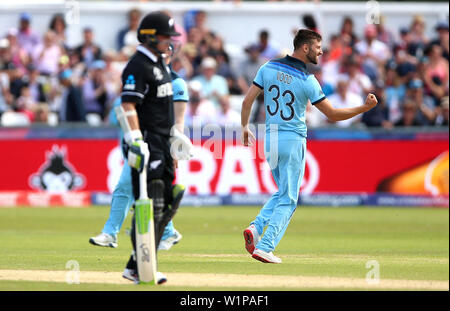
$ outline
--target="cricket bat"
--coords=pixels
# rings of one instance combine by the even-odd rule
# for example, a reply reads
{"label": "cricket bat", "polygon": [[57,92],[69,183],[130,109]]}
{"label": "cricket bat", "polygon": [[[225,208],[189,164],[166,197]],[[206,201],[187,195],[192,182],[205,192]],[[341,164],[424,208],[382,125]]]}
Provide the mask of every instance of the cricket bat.
{"label": "cricket bat", "polygon": [[135,232],[136,236],[136,259],[138,270],[139,284],[157,284],[156,280],[157,264],[155,242],[155,231],[153,205],[153,201],[148,198],[147,187],[147,165],[145,164],[143,169],[139,176],[140,191],[139,198],[135,203],[135,224],[136,228]]}

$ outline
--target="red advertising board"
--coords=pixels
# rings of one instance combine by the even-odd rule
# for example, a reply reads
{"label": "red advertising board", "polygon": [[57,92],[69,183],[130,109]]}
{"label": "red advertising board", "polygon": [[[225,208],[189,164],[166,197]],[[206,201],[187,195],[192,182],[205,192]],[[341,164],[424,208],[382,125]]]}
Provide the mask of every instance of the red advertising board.
{"label": "red advertising board", "polygon": [[[337,192],[354,193],[362,192],[371,193],[378,191],[398,193],[448,195],[448,141],[409,140],[405,141],[381,140],[312,140],[307,143],[307,161],[305,175],[301,190],[305,193]],[[120,175],[122,163],[121,152],[116,139],[94,140],[61,139],[55,140],[35,139],[37,140],[1,140],[0,162],[2,175],[0,182],[0,192],[11,191],[44,191],[55,194],[71,191],[88,191],[111,192]],[[246,193],[253,194],[274,192],[276,188],[271,177],[270,171],[262,153],[255,148],[247,148],[227,140],[219,150],[211,153],[210,146],[195,144],[195,158],[188,162],[180,161],[177,173],[177,181],[186,185],[189,193],[226,195],[232,193]]]}

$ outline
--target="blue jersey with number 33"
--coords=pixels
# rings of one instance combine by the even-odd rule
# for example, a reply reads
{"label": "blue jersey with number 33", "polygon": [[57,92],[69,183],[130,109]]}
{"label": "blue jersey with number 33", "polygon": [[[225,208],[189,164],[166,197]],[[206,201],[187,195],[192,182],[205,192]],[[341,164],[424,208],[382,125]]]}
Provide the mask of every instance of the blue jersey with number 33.
{"label": "blue jersey with number 33", "polygon": [[316,77],[307,71],[305,63],[288,55],[286,57],[269,61],[260,68],[253,82],[258,87],[264,90],[264,103],[266,111],[266,132],[273,130],[275,129],[269,125],[276,124],[278,131],[288,131],[295,132],[304,137],[307,137],[307,129],[305,119],[305,113],[308,100],[314,105],[326,98]]}

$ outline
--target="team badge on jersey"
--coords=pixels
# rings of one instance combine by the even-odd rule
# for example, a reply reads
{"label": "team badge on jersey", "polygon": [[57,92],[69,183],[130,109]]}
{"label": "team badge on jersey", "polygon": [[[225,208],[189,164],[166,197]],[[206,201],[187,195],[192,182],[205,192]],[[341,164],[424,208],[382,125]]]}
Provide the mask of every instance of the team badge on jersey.
{"label": "team badge on jersey", "polygon": [[155,77],[156,80],[159,81],[163,79],[163,75],[160,69],[156,67],[153,68],[153,73]]}
{"label": "team badge on jersey", "polygon": [[53,193],[61,193],[82,188],[85,184],[85,177],[82,175],[76,172],[75,168],[67,161],[67,150],[63,147],[60,148],[56,145],[54,145],[51,151],[46,151],[46,162],[40,167],[38,171],[30,176],[29,183],[32,188],[47,191]]}
{"label": "team badge on jersey", "polygon": [[136,86],[136,82],[134,76],[132,75],[130,75],[128,76],[123,89],[126,90],[134,90]]}

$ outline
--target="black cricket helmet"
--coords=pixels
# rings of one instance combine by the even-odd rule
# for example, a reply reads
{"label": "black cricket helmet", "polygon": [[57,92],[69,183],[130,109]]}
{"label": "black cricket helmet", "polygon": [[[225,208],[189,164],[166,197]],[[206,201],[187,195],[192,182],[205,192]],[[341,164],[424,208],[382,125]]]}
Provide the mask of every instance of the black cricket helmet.
{"label": "black cricket helmet", "polygon": [[180,36],[180,33],[176,32],[175,28],[175,24],[173,19],[165,13],[160,11],[156,11],[148,14],[144,17],[140,23],[138,30],[138,41],[142,43],[148,44],[152,46],[156,46],[158,44],[158,40],[156,39],[156,35],[175,36]]}

